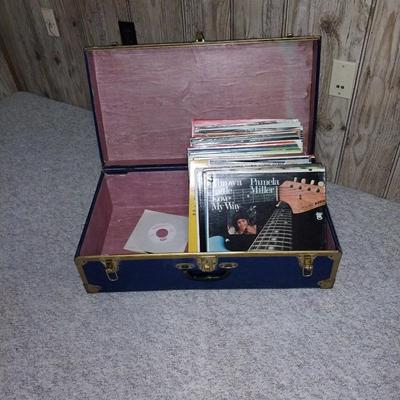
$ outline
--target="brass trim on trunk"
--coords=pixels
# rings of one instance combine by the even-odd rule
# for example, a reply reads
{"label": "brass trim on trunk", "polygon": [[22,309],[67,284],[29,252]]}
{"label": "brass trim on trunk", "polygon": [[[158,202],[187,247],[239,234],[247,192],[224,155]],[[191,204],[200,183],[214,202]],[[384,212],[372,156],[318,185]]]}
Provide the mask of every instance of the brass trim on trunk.
{"label": "brass trim on trunk", "polygon": [[[111,265],[118,266],[119,262],[129,260],[133,261],[148,260],[180,259],[185,258],[192,260],[174,265],[179,269],[183,269],[194,268],[195,265],[204,272],[212,272],[219,266],[223,269],[240,267],[240,261],[229,263],[223,261],[219,264],[219,258],[234,257],[239,259],[245,257],[258,258],[263,257],[297,257],[301,269],[304,274],[303,264],[305,259],[308,266],[308,260],[311,260],[311,266],[316,257],[327,257],[333,260],[330,278],[317,282],[321,288],[330,288],[334,285],[342,253],[337,250],[321,250],[311,252],[309,251],[274,251],[252,252],[231,252],[209,253],[172,253],[144,254],[103,255],[81,256],[75,257],[75,263],[85,287],[89,285],[84,272],[84,265],[89,262],[99,262],[104,265]],[[312,268],[306,271],[312,273]]]}
{"label": "brass trim on trunk", "polygon": [[135,260],[180,259],[184,258],[196,260],[199,258],[207,256],[214,256],[219,258],[232,257],[238,258],[247,257],[298,257],[306,255],[309,255],[314,258],[320,256],[330,257],[335,258],[342,253],[338,250],[309,250],[305,251],[252,251],[251,253],[246,251],[230,252],[216,252],[174,253],[168,253],[146,254],[141,253],[135,254],[94,255],[77,256],[74,262],[104,261],[113,260],[125,261],[123,260]]}
{"label": "brass trim on trunk", "polygon": [[342,253],[341,252],[337,252],[337,253],[331,256],[329,256],[333,261],[333,263],[330,276],[328,279],[319,281],[318,284],[322,289],[329,289],[333,287],[335,282],[338,269],[342,255]]}
{"label": "brass trim on trunk", "polygon": [[196,47],[206,45],[224,45],[228,44],[235,45],[268,42],[300,41],[315,41],[320,39],[320,36],[316,35],[311,35],[307,36],[303,36],[283,37],[274,38],[252,39],[231,40],[217,41],[195,42],[181,42],[167,43],[145,44],[133,45],[101,46],[96,46],[86,47],[85,51],[89,52],[95,50],[106,50],[110,49],[131,50],[139,50],[145,48],[150,48],[183,47]]}
{"label": "brass trim on trunk", "polygon": [[87,262],[90,262],[85,259],[78,257],[75,259],[75,263],[85,289],[87,293],[97,293],[101,290],[101,286],[90,284],[87,279],[84,271],[84,267]]}
{"label": "brass trim on trunk", "polygon": [[84,284],[85,290],[86,288],[87,293],[97,293],[101,291],[101,286],[97,285],[88,284]]}

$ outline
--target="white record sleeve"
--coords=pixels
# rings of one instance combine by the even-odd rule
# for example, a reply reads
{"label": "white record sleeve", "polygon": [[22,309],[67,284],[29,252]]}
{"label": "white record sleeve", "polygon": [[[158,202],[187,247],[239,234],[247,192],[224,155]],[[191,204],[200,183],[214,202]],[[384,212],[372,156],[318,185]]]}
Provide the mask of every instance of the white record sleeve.
{"label": "white record sleeve", "polygon": [[149,210],[145,210],[131,234],[124,247],[125,250],[136,252],[157,253],[182,252],[186,249],[188,237],[187,235],[188,225],[188,218],[186,217]]}

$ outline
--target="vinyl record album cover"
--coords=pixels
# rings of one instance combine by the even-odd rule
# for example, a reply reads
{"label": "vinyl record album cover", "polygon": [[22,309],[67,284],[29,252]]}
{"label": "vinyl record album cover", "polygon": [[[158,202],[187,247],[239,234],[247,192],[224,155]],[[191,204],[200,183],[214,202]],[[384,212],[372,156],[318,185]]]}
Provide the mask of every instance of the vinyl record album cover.
{"label": "vinyl record album cover", "polygon": [[204,200],[204,211],[199,213],[199,223],[204,225],[200,235],[200,245],[206,251],[246,251],[269,250],[303,250],[324,248],[326,221],[323,208],[326,203],[324,180],[325,176],[324,168],[318,164],[301,167],[246,168],[240,169],[207,169],[203,170]]}

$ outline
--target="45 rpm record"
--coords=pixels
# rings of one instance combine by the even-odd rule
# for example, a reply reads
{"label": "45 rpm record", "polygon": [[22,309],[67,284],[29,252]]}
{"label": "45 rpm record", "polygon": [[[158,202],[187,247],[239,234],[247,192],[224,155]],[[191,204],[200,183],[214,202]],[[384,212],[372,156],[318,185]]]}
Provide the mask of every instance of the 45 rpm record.
{"label": "45 rpm record", "polygon": [[149,230],[148,235],[149,239],[156,243],[162,243],[160,242],[168,243],[172,241],[176,236],[176,229],[173,224],[169,223],[160,223],[152,226]]}
{"label": "45 rpm record", "polygon": [[123,249],[135,252],[161,253],[174,252],[182,252],[186,249],[187,241],[188,217],[148,210],[144,210],[142,215],[132,232]]}

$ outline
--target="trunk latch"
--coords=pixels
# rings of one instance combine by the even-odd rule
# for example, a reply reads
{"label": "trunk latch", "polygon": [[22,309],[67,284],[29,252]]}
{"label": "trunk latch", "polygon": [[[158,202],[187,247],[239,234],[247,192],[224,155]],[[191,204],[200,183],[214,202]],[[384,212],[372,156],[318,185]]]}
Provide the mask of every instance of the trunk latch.
{"label": "trunk latch", "polygon": [[120,278],[118,276],[119,264],[119,260],[110,259],[108,260],[101,261],[101,262],[104,266],[107,277],[110,281],[116,281]]}
{"label": "trunk latch", "polygon": [[316,258],[310,255],[301,255],[303,256],[298,256],[299,264],[299,266],[302,272],[302,276],[305,277],[311,277],[313,273],[313,269],[314,265],[313,266],[314,258]]}
{"label": "trunk latch", "polygon": [[203,272],[212,272],[216,269],[218,264],[218,260],[216,256],[202,256],[197,259],[197,265],[199,269]]}

